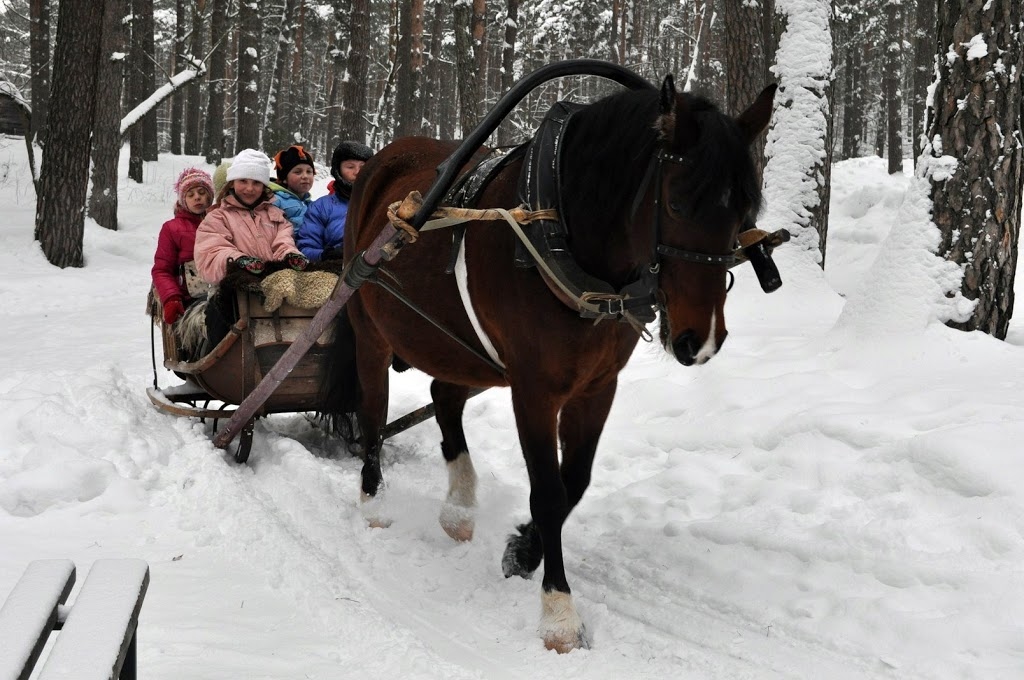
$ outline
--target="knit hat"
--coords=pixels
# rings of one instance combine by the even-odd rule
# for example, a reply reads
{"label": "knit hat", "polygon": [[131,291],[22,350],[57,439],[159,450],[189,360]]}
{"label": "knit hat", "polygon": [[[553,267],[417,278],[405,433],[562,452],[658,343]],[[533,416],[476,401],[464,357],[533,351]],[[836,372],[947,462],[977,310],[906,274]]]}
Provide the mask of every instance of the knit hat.
{"label": "knit hat", "polygon": [[219,195],[227,181],[226,174],[231,165],[231,161],[225,160],[218,165],[213,174],[213,183],[215,191],[215,195]]}
{"label": "knit hat", "polygon": [[214,194],[214,190],[211,175],[205,171],[201,169],[193,167],[187,167],[179,175],[175,183],[174,188],[177,195],[177,203],[181,206],[187,208],[185,201],[185,197],[188,191],[196,187],[201,187],[205,189],[212,201]]}
{"label": "knit hat", "polygon": [[339,143],[333,152],[331,164],[331,173],[335,180],[341,181],[340,167],[342,163],[347,160],[352,160],[367,161],[374,153],[369,147],[364,144],[350,140]]}
{"label": "knit hat", "polygon": [[226,175],[226,180],[230,182],[239,179],[248,179],[260,182],[266,186],[269,182],[269,172],[270,160],[263,152],[253,149],[244,149],[236,155]]}
{"label": "knit hat", "polygon": [[285,149],[278,152],[274,158],[274,164],[277,174],[277,180],[282,183],[285,182],[288,174],[293,168],[300,164],[305,164],[315,169],[313,156],[300,145],[292,145]]}

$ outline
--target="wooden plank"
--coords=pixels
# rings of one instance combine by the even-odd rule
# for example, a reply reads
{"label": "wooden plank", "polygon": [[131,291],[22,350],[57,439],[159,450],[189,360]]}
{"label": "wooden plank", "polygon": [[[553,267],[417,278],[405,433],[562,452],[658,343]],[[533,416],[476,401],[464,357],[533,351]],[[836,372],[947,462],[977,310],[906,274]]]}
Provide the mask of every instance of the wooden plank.
{"label": "wooden plank", "polygon": [[[149,566],[145,561],[138,559],[101,559],[94,563],[48,656],[37,680],[112,680],[117,677],[126,658],[131,656],[134,661],[135,633],[142,604],[149,582]],[[134,667],[130,675],[134,678]]]}
{"label": "wooden plank", "polygon": [[57,625],[58,606],[66,601],[75,582],[75,566],[71,560],[61,559],[32,561],[6,599],[0,611],[0,680],[27,680],[51,633]]}

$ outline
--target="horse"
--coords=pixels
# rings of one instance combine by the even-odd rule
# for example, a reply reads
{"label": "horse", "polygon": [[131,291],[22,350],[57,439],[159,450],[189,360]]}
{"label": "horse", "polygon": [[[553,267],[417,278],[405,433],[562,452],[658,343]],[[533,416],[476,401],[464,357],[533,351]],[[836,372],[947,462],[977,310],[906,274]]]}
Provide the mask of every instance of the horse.
{"label": "horse", "polygon": [[[388,367],[397,359],[432,376],[431,391],[450,483],[439,521],[456,541],[473,537],[476,477],[463,428],[463,409],[472,389],[510,386],[516,426],[529,478],[531,519],[509,536],[502,561],[505,576],[530,577],[543,561],[541,635],[547,648],[563,652],[590,646],[586,630],[573,601],[563,562],[562,526],[588,487],[597,446],[616,393],[618,375],[646,330],[639,312],[631,317],[621,305],[615,321],[586,318],[552,287],[551,271],[516,265],[517,236],[505,222],[478,221],[468,224],[461,241],[453,246],[452,230],[424,231],[377,275],[379,285],[363,285],[348,302],[341,327],[355,336],[337,343],[354,349],[353,384],[328,386],[359,396],[356,412],[362,449],[361,498],[371,502],[381,489],[380,434],[388,408]],[[579,269],[618,292],[648,281],[650,321],[660,315],[660,342],[683,365],[703,364],[714,356],[726,339],[727,267],[742,229],[750,227],[760,207],[762,193],[748,145],[768,126],[776,86],[768,86],[739,117],[728,117],[706,98],[677,91],[670,75],[656,88],[618,92],[579,109],[569,118],[561,138],[559,220],[566,230],[565,245]],[[435,168],[455,150],[455,143],[414,137],[395,140],[368,161],[355,183],[343,245],[347,261],[368,247],[386,223],[389,206],[431,186]],[[517,206],[517,183],[526,163],[521,156],[507,163],[485,184],[478,206]],[[398,289],[419,311],[398,301],[386,288]],[[445,273],[447,262],[455,261],[454,274]]]}

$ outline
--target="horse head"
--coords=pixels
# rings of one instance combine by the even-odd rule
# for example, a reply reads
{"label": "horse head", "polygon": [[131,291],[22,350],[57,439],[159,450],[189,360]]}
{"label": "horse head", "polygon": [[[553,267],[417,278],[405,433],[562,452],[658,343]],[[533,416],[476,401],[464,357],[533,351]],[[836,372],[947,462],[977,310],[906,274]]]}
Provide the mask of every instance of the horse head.
{"label": "horse head", "polygon": [[739,232],[752,226],[761,204],[760,180],[750,154],[749,145],[768,125],[776,85],[767,87],[750,107],[734,120],[705,99],[676,91],[671,74],[664,79],[659,97],[656,127],[658,146],[651,162],[653,181],[648,190],[649,220],[654,225],[658,272],[657,297],[661,315],[660,340],[667,350],[683,365],[703,364],[716,354],[727,336],[724,312],[728,275]]}

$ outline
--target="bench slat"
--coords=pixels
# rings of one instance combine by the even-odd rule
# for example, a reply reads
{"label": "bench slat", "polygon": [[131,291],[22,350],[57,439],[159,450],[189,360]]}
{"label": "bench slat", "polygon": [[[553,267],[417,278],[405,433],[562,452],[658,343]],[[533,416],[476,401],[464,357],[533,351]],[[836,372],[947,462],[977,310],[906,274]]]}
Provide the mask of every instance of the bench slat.
{"label": "bench slat", "polygon": [[27,680],[57,621],[57,608],[67,600],[75,581],[75,566],[71,560],[61,559],[32,561],[6,599],[0,611],[0,636],[4,649],[0,657],[0,680]]}
{"label": "bench slat", "polygon": [[101,559],[94,563],[48,656],[38,680],[112,680],[128,652],[138,624],[138,617],[149,582],[149,567],[145,561],[137,559]]}

